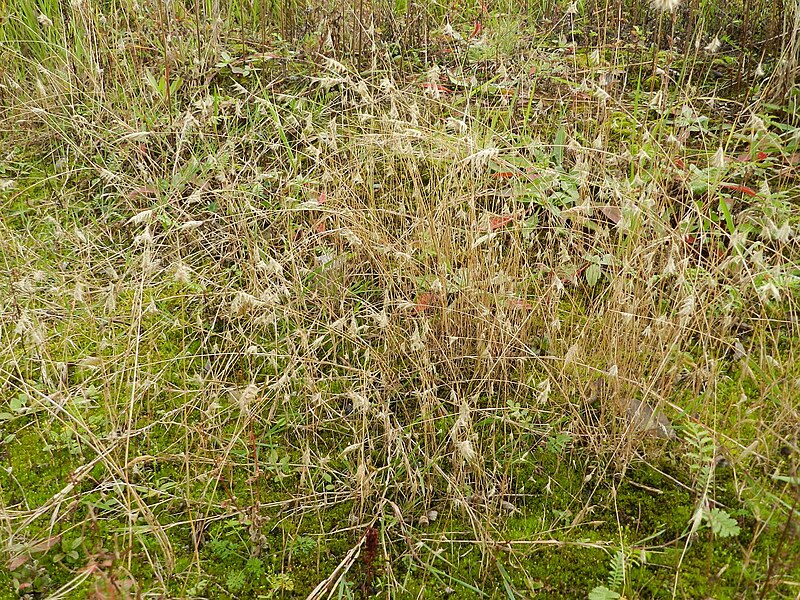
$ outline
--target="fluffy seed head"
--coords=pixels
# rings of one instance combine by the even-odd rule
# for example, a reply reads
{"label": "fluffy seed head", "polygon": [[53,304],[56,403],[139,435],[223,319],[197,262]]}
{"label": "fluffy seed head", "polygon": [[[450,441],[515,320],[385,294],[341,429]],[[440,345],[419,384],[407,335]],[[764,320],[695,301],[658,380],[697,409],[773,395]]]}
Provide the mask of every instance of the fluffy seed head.
{"label": "fluffy seed head", "polygon": [[653,9],[659,12],[666,12],[673,13],[678,8],[680,4],[680,0],[651,0],[651,5]]}

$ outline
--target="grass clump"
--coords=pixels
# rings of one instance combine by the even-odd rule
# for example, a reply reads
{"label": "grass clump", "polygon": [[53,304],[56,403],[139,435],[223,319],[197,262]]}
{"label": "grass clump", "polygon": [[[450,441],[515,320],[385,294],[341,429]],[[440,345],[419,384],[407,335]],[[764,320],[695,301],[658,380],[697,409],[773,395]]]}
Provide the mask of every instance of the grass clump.
{"label": "grass clump", "polygon": [[[621,20],[627,42],[610,43],[607,28],[567,5],[558,23],[496,8],[444,18],[436,6],[421,16],[361,6],[343,15],[361,24],[337,38],[336,15],[318,7],[316,28],[299,31],[292,6],[281,6],[276,31],[255,27],[267,13],[233,4],[228,15],[170,5],[41,6],[18,0],[0,28],[8,63],[2,67],[1,255],[7,269],[0,301],[0,430],[3,591],[11,596],[86,597],[443,597],[789,597],[797,583],[797,303],[797,128],[785,99],[753,73],[719,72],[718,59],[659,42],[660,34],[689,25],[663,17],[652,30]],[[425,20],[424,35],[402,28]]]}

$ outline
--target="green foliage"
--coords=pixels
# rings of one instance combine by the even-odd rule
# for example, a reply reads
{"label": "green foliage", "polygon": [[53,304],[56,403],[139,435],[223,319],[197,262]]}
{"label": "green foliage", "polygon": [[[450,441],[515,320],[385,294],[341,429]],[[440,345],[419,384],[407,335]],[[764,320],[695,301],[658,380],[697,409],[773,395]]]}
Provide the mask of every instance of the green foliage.
{"label": "green foliage", "polygon": [[589,595],[590,600],[610,599],[621,598],[620,592],[624,590],[629,585],[630,570],[640,565],[642,561],[628,549],[623,548],[616,551],[612,556],[609,562],[609,569],[607,579],[608,587],[604,586],[597,586],[593,588]]}
{"label": "green foliage", "polygon": [[608,578],[608,584],[611,589],[620,589],[625,585],[626,561],[625,551],[621,549],[614,554],[610,562],[610,568]]}
{"label": "green foliage", "polygon": [[572,436],[567,432],[557,432],[548,437],[547,442],[547,448],[548,452],[558,455],[563,454],[568,446],[572,441]]}
{"label": "green foliage", "polygon": [[227,575],[226,586],[228,590],[234,593],[240,592],[245,586],[247,578],[247,574],[244,570],[240,571],[233,570]]}
{"label": "green foliage", "polygon": [[615,600],[621,597],[619,593],[611,590],[604,586],[597,586],[590,591],[588,595],[588,600]]}
{"label": "green foliage", "polygon": [[713,465],[715,453],[715,443],[713,438],[703,425],[688,420],[683,427],[684,434],[683,438],[687,446],[686,455],[689,468],[695,475],[695,488],[703,494],[711,484],[713,477]]}
{"label": "green foliage", "polygon": [[741,530],[736,520],[729,515],[725,510],[718,508],[714,508],[704,512],[704,518],[710,527],[715,536],[722,538],[733,537],[738,536]]}
{"label": "green foliage", "polygon": [[291,544],[294,551],[301,556],[305,556],[314,551],[317,547],[317,542],[315,538],[309,536],[299,535],[292,540]]}

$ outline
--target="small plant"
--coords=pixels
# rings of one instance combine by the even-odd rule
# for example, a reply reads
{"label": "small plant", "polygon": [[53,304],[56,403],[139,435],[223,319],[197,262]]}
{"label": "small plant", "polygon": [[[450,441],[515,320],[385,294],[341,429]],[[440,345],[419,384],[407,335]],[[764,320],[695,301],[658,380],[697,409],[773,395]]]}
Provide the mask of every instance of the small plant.
{"label": "small plant", "polygon": [[69,540],[65,538],[62,538],[60,548],[60,552],[54,555],[52,560],[55,562],[60,562],[64,561],[70,564],[78,564],[82,554],[80,550],[84,542],[83,537],[79,537]]}
{"label": "small plant", "polygon": [[608,278],[608,270],[603,268],[613,266],[614,262],[613,256],[607,254],[602,256],[598,255],[589,254],[584,257],[588,264],[585,270],[585,277],[589,287],[594,287],[599,281],[604,274]]}
{"label": "small plant", "polygon": [[563,454],[571,442],[572,438],[571,434],[567,432],[557,432],[550,435],[547,439],[546,447],[547,451],[553,454],[559,455]]}
{"label": "small plant", "polygon": [[592,589],[588,596],[589,600],[614,600],[622,597],[620,592],[626,588],[628,580],[628,573],[631,568],[635,568],[647,561],[646,553],[642,552],[640,557],[635,556],[630,549],[622,548],[614,553],[609,562],[609,572],[607,580],[607,586],[598,586]]}
{"label": "small plant", "polygon": [[236,570],[230,572],[227,577],[226,584],[229,591],[236,593],[242,591],[247,581],[247,573],[243,570]]}
{"label": "small plant", "polygon": [[192,596],[202,596],[205,592],[208,586],[209,581],[206,579],[201,579],[186,589],[186,594],[191,597]]}
{"label": "small plant", "polygon": [[715,536],[722,538],[738,536],[741,530],[736,520],[729,515],[725,510],[717,508],[704,510],[703,517]]}
{"label": "small plant", "polygon": [[685,455],[689,462],[689,469],[694,475],[693,488],[703,495],[707,494],[713,479],[713,464],[715,452],[715,443],[713,438],[705,427],[695,422],[689,421],[683,426],[684,440],[688,448]]}
{"label": "small plant", "polygon": [[532,422],[529,409],[525,408],[518,402],[513,399],[508,399],[507,404],[509,415],[514,421],[525,424]]}
{"label": "small plant", "polygon": [[295,581],[289,573],[272,573],[267,576],[268,584],[268,593],[267,597],[272,597],[277,596],[282,597],[285,592],[292,592],[295,588]]}
{"label": "small plant", "polygon": [[292,540],[291,545],[293,551],[302,556],[305,556],[309,554],[317,548],[317,542],[315,538],[309,536],[299,535]]}
{"label": "small plant", "polygon": [[713,490],[716,444],[708,429],[699,423],[689,421],[684,426],[684,440],[689,448],[685,454],[690,461],[689,467],[695,476],[693,484],[695,489],[699,496],[689,526],[688,535],[679,562],[678,573],[694,536],[703,525],[709,526],[713,534],[723,538],[737,536],[740,531],[738,524],[723,508],[710,508],[710,495]]}

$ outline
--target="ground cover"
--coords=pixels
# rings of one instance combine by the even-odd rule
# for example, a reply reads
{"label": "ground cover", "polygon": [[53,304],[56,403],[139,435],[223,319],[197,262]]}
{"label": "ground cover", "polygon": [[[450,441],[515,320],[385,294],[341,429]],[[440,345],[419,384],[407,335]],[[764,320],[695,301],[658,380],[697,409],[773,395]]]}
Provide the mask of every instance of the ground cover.
{"label": "ground cover", "polygon": [[3,597],[126,598],[394,597],[795,598],[798,587],[798,308],[798,131],[788,55],[711,34],[668,6],[647,7],[647,18],[603,21],[586,6],[488,8],[395,10],[389,22],[372,6],[356,7],[365,28],[337,28],[333,9],[304,13],[281,8],[275,32],[240,5],[215,15],[166,4],[61,7],[16,0],[2,28],[0,200],[0,255],[6,268],[0,298],[0,507]]}

